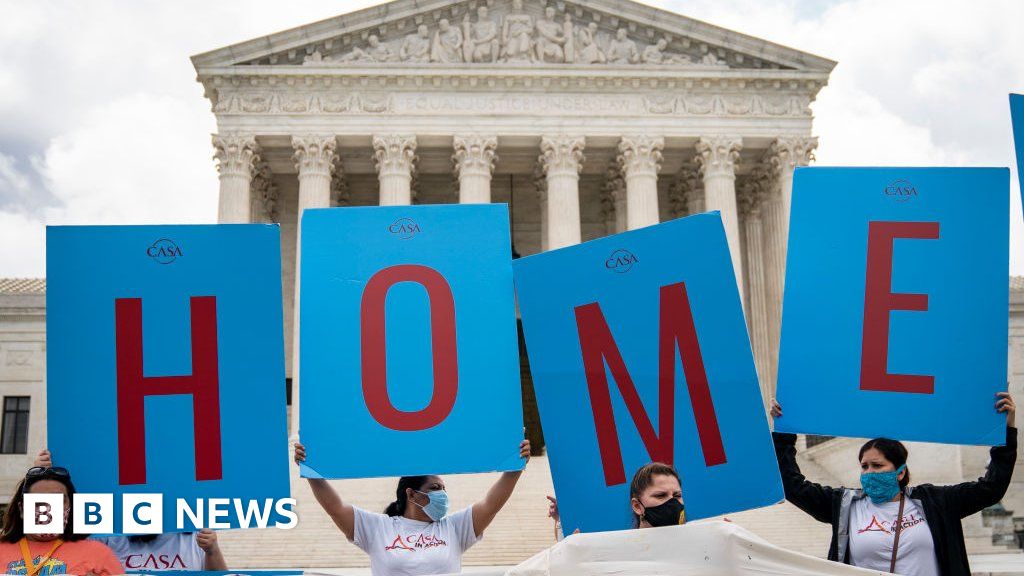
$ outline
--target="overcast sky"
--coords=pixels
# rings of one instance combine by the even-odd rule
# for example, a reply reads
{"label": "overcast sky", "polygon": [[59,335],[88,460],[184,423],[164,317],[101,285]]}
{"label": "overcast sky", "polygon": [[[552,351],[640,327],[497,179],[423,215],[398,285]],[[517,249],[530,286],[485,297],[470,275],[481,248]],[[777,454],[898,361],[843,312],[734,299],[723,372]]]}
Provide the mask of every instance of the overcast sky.
{"label": "overcast sky", "polygon": [[[253,0],[239,1],[0,1],[0,157],[0,278],[45,276],[44,224],[78,224],[215,222],[218,187],[209,134],[215,131],[214,119],[188,56],[376,4],[372,1]],[[1024,3],[1019,0],[948,1],[936,0],[782,0],[661,0],[648,3],[840,62],[814,105],[815,134],[819,136],[818,165],[1014,166],[1007,92],[1024,92]],[[1016,171],[1011,190],[1011,273],[1024,275],[1024,236]]]}

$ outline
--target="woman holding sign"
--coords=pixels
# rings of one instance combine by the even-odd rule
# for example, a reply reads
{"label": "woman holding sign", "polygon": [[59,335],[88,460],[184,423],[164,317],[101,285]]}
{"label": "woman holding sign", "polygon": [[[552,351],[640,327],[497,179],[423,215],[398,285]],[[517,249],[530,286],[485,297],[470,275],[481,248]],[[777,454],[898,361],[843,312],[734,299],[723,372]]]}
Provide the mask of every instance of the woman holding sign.
{"label": "woman holding sign", "polygon": [[[832,537],[828,559],[856,566],[914,576],[967,576],[971,574],[960,520],[999,502],[1008,488],[1016,460],[1017,444],[1014,401],[1007,392],[997,394],[996,411],[1007,414],[1006,445],[990,449],[990,462],[985,476],[976,481],[947,486],[921,485],[909,487],[910,474],[906,464],[908,451],[900,441],[882,438],[873,439],[864,444],[859,453],[862,489],[832,488],[810,482],[802,475],[796,461],[795,434],[774,433],[776,453],[787,500],[818,520],[832,525]],[[782,418],[782,407],[773,400],[772,417]]]}
{"label": "woman holding sign", "polygon": [[[443,480],[438,476],[413,476],[400,478],[396,492],[396,500],[386,507],[384,514],[377,514],[346,503],[325,479],[307,478],[316,499],[347,538],[370,556],[371,573],[375,576],[422,576],[461,572],[461,555],[482,537],[483,533],[510,497],[522,471],[504,472],[481,501],[469,507],[448,515],[448,498]],[[304,445],[295,443],[295,462],[302,463],[306,457]],[[530,443],[525,439],[520,445],[520,458],[529,459]]]}
{"label": "woman holding sign", "polygon": [[[88,534],[74,534],[72,505],[75,489],[67,469],[58,467],[32,467],[19,483],[4,515],[2,531],[0,535],[0,568],[4,574],[26,574],[30,576],[41,574],[71,574],[105,576],[123,574],[124,570],[110,548],[99,542],[87,539]],[[58,494],[64,497],[64,523],[59,532],[44,534],[25,534],[23,530],[24,524],[24,504],[25,494]]]}
{"label": "woman holding sign", "polygon": [[[634,475],[630,485],[630,503],[633,513],[633,527],[638,529],[667,526],[680,525],[686,522],[685,507],[682,497],[680,478],[674,467],[660,462],[652,462],[640,467]],[[555,522],[555,540],[562,540],[562,527],[556,498],[547,495],[549,502],[548,514]],[[572,533],[579,533],[578,528]]]}

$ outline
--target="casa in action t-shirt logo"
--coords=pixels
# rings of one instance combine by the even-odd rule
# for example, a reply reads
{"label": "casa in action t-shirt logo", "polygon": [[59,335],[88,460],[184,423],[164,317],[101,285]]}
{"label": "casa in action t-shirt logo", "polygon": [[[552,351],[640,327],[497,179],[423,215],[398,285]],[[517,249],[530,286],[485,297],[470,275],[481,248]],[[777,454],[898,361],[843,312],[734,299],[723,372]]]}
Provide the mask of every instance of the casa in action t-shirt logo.
{"label": "casa in action t-shirt logo", "polygon": [[171,239],[161,238],[152,243],[146,250],[146,254],[155,261],[161,264],[169,264],[173,262],[178,258],[182,257],[182,253],[181,248],[176,245]]}
{"label": "casa in action t-shirt logo", "polygon": [[914,185],[907,180],[899,179],[889,184],[884,190],[884,194],[891,199],[898,203],[905,203],[917,197],[918,193]]}
{"label": "casa in action t-shirt logo", "polygon": [[604,264],[605,267],[618,273],[624,273],[629,272],[636,263],[638,263],[638,258],[632,253],[625,249],[618,249],[613,252],[606,260]]}
{"label": "casa in action t-shirt logo", "polygon": [[420,226],[410,218],[406,217],[398,219],[388,227],[389,233],[396,235],[401,239],[409,239],[411,238],[421,231]]}

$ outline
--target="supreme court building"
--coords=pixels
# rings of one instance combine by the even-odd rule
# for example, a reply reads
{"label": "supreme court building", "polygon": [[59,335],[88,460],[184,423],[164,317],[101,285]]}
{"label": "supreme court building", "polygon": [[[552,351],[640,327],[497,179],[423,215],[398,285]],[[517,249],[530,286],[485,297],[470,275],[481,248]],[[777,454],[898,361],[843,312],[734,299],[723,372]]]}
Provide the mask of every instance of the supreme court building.
{"label": "supreme court building", "polygon": [[[812,161],[816,146],[810,106],[836,63],[827,59],[628,0],[399,0],[193,56],[192,60],[218,125],[212,141],[220,177],[218,222],[274,222],[281,227],[286,356],[292,415],[297,414],[300,373],[297,357],[299,214],[309,207],[502,202],[509,205],[514,253],[523,256],[704,211],[719,210],[726,230],[764,398],[773,396],[793,170]],[[295,530],[226,532],[220,537],[231,568],[366,566],[369,560],[337,531],[292,470],[301,524]],[[538,450],[510,503],[464,560],[467,565],[513,565],[554,542],[544,494],[553,494],[526,358],[522,361],[527,432]],[[774,543],[821,557],[826,553],[830,530],[787,504],[729,516]],[[24,340],[38,343],[38,358],[46,349],[38,329],[42,312],[5,312],[32,300],[31,295],[4,295],[0,281],[0,352],[13,331],[35,335],[16,339],[14,377],[0,365],[0,387],[22,386],[41,409],[45,376],[41,366],[25,381]],[[986,450],[912,443],[910,465],[918,482],[956,482],[983,474]],[[814,438],[801,444],[800,465],[812,480],[835,485],[858,483],[857,440]],[[1023,470],[1018,470],[1003,510],[964,520],[970,553],[1009,552],[1013,515],[1024,516]],[[1024,396],[1024,282],[1011,280],[1010,391]],[[394,480],[337,481],[342,497],[367,509],[381,510],[394,496]],[[494,475],[446,476],[455,509],[481,497]],[[28,452],[45,440],[35,411],[29,423]],[[13,476],[27,457],[14,461],[0,455],[0,468]]]}

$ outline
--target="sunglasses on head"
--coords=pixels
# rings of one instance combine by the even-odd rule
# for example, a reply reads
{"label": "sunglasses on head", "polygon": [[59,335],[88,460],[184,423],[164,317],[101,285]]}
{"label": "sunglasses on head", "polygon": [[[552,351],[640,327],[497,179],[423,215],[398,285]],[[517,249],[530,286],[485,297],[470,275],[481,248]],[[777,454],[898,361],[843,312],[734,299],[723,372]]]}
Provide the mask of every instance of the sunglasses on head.
{"label": "sunglasses on head", "polygon": [[37,466],[29,469],[26,473],[26,477],[27,479],[42,477],[67,477],[70,475],[68,469],[61,467],[41,467]]}

